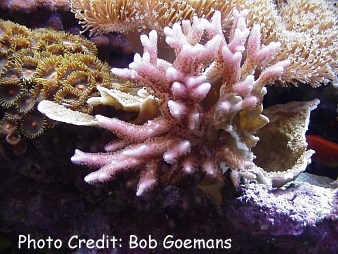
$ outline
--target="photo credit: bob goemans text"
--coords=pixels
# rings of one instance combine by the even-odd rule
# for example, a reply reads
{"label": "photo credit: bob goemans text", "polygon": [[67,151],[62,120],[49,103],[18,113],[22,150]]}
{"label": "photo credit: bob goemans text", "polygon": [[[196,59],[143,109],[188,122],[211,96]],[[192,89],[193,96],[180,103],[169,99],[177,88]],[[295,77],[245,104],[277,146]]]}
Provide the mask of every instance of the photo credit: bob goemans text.
{"label": "photo credit: bob goemans text", "polygon": [[226,238],[208,239],[194,238],[184,239],[176,238],[172,235],[168,234],[161,239],[155,239],[152,235],[148,235],[148,237],[141,238],[135,235],[130,235],[128,239],[124,239],[109,235],[103,234],[99,239],[85,239],[77,235],[70,236],[68,240],[62,240],[48,236],[47,238],[39,239],[35,239],[30,234],[26,235],[19,235],[17,247],[21,250],[63,249],[65,248],[70,249],[77,249],[81,248],[88,249],[118,249],[126,246],[130,249],[143,249],[147,250],[154,249],[172,249],[211,250],[227,250],[232,248],[232,238]]}

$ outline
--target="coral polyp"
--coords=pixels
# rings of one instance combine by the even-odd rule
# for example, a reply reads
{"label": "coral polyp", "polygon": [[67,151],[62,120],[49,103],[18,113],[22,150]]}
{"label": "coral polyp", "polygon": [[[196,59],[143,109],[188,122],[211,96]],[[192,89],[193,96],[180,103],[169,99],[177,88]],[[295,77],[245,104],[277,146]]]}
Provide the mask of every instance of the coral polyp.
{"label": "coral polyp", "polygon": [[65,81],[66,85],[71,87],[82,92],[90,91],[92,89],[96,87],[94,82],[94,78],[87,74],[86,72],[82,71],[75,71],[70,74]]}
{"label": "coral polyp", "polygon": [[57,73],[56,71],[58,64],[61,60],[61,56],[52,55],[52,56],[45,58],[43,58],[41,59],[37,68],[36,75],[37,78],[39,83],[48,83],[48,81],[53,80],[55,80],[56,82],[57,77]]}
{"label": "coral polyp", "polygon": [[15,123],[15,122],[5,118],[6,119],[3,119],[0,123],[1,128],[0,133],[7,135],[14,132],[15,131],[17,127]]}
{"label": "coral polyp", "polygon": [[16,66],[14,65],[9,65],[11,66],[5,66],[4,68],[4,72],[3,77],[5,80],[3,81],[8,80],[16,80],[16,81],[21,78],[20,72]]}
{"label": "coral polyp", "polygon": [[14,133],[9,133],[6,137],[6,141],[11,145],[17,145],[21,140],[21,135],[17,132],[12,132]]}
{"label": "coral polyp", "polygon": [[16,103],[17,108],[20,113],[26,113],[33,109],[35,105],[36,101],[36,100],[33,95],[33,93],[32,93],[25,92],[20,94],[18,99]]}
{"label": "coral polyp", "polygon": [[31,81],[36,71],[38,64],[38,60],[33,58],[34,57],[24,57],[20,59],[21,71],[21,77],[23,80],[24,81]]}
{"label": "coral polyp", "polygon": [[32,139],[42,134],[46,128],[47,122],[44,116],[38,112],[35,112],[24,116],[20,127],[21,131],[25,137]]}
{"label": "coral polyp", "polygon": [[81,103],[81,98],[82,94],[83,94],[81,90],[77,89],[74,88],[70,86],[66,86],[59,90],[55,95],[55,101],[72,109],[76,109]]}
{"label": "coral polyp", "polygon": [[19,96],[21,89],[22,89],[20,84],[15,80],[6,80],[6,82],[2,81],[0,87],[0,105],[4,107],[9,107],[15,104],[15,103]]}

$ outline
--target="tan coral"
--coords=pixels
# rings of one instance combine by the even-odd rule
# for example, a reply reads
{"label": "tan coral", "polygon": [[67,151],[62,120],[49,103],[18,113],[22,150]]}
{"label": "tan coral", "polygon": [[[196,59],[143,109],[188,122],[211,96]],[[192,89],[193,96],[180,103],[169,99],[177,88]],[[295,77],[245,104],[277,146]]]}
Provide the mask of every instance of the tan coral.
{"label": "tan coral", "polygon": [[[108,0],[96,1],[85,1],[77,0],[75,1],[71,1],[70,4],[73,12],[75,12],[75,17],[81,20],[86,20],[86,22],[81,22],[84,26],[85,31],[91,29],[91,33],[98,33],[107,32],[112,30],[121,32],[129,30],[135,28],[135,17],[138,12],[140,3],[136,1],[121,0],[113,1]],[[111,19],[117,20],[112,25]],[[92,26],[94,22],[96,25]]]}
{"label": "tan coral", "polygon": [[167,26],[172,26],[173,24],[185,19],[187,20],[191,20],[195,14],[195,10],[190,1],[170,0],[147,0],[145,7],[142,3],[138,7],[140,13],[136,16],[139,24],[136,28],[140,31],[145,31],[154,29],[160,32],[164,30],[162,29]]}
{"label": "tan coral", "polygon": [[310,112],[317,107],[320,101],[316,99],[308,102],[291,102],[286,104],[276,105],[264,110],[263,114],[269,118],[270,123],[256,132],[260,140],[252,150],[256,156],[255,163],[262,172],[262,182],[266,181],[271,182],[273,186],[279,187],[292,180],[299,174],[304,171],[311,160],[311,155],[315,152],[312,150],[307,150],[307,145],[305,137],[309,122]]}
{"label": "tan coral", "polygon": [[[221,2],[214,0],[188,0],[164,1],[146,0],[139,5],[138,1],[130,0],[117,1],[109,0],[71,0],[71,9],[83,25],[85,30],[90,30],[94,34],[113,32],[124,32],[132,43],[136,42],[140,32],[152,29],[156,29],[159,35],[163,34],[163,27],[184,19],[191,19],[195,14],[201,17],[210,18],[216,9],[222,12],[222,24],[225,34],[229,34],[230,24],[232,17],[232,8],[249,9],[248,25],[260,24],[262,32],[262,43],[266,44],[272,41],[280,41],[282,45],[281,51],[276,55],[274,60],[271,64],[289,57],[292,63],[286,70],[281,78],[275,82],[279,84],[287,84],[308,83],[315,87],[335,80],[337,72],[337,39],[338,35],[337,10],[325,0],[296,0],[292,1],[248,0],[228,0]],[[134,49],[138,51],[142,48],[136,43]],[[160,39],[159,46],[164,43]],[[171,54],[167,59],[172,60]]]}
{"label": "tan coral", "polygon": [[72,110],[52,101],[45,100],[41,102],[40,102],[38,106],[38,110],[49,118],[56,121],[59,121],[67,123],[76,125],[91,126],[96,126],[99,124],[98,123],[94,116],[84,113]]}
{"label": "tan coral", "polygon": [[122,91],[118,89],[108,89],[104,87],[98,86],[97,88],[100,93],[100,97],[93,97],[87,100],[88,104],[93,105],[108,105],[117,109],[122,109],[126,111],[134,111],[138,112],[138,116],[133,122],[137,124],[142,124],[149,120],[154,118],[159,115],[159,110],[158,99],[148,93],[144,88],[137,91],[137,94],[134,95],[130,93]]}
{"label": "tan coral", "polygon": [[286,30],[281,33],[281,43],[286,45],[283,55],[290,54],[293,56],[293,69],[288,68],[283,76],[292,76],[296,81],[304,83],[309,83],[313,86],[318,86],[323,83],[325,84],[335,79],[337,74],[338,66],[336,59],[338,58],[337,42],[338,32],[337,9],[333,8],[329,2],[325,1],[309,0],[310,1],[300,0],[294,0],[282,5],[280,9],[281,17]]}

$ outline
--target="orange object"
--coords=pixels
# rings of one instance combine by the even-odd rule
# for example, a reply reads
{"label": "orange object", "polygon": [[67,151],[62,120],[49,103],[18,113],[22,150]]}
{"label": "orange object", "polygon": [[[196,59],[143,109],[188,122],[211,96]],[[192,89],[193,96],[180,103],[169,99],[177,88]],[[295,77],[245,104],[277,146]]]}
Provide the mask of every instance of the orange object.
{"label": "orange object", "polygon": [[315,135],[306,135],[306,139],[308,144],[308,148],[313,149],[316,153],[312,156],[312,160],[316,162],[325,166],[332,167],[338,167],[338,144],[319,136]]}

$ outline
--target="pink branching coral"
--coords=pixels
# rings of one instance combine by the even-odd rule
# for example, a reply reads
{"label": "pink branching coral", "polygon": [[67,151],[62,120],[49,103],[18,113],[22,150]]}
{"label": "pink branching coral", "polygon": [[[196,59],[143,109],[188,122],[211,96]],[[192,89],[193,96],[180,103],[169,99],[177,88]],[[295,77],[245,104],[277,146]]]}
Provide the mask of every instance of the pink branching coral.
{"label": "pink branching coral", "polygon": [[119,139],[108,145],[105,153],[87,153],[77,150],[72,158],[73,163],[86,165],[100,169],[85,176],[85,181],[91,183],[108,181],[121,171],[135,169],[140,171],[140,178],[136,195],[141,195],[157,184],[161,174],[171,173],[176,174],[183,172],[189,174],[200,171],[213,178],[221,176],[226,169],[230,168],[234,171],[249,174],[254,167],[252,148],[258,140],[254,133],[268,123],[268,119],[262,115],[262,99],[266,92],[265,85],[280,77],[285,67],[289,64],[288,60],[278,62],[273,65],[269,64],[279,49],[280,43],[272,42],[268,45],[261,45],[260,28],[257,24],[250,30],[246,24],[246,11],[233,10],[234,20],[228,40],[222,32],[220,12],[215,12],[211,20],[194,17],[193,21],[186,20],[164,29],[165,41],[175,53],[175,59],[173,63],[158,58],[157,45],[158,39],[156,31],[151,31],[149,36],[142,35],[141,40],[144,50],[143,56],[136,54],[129,68],[121,69],[113,68],[112,72],[121,80],[130,82],[147,88],[148,92],[159,100],[159,116],[140,125],[113,118],[97,115],[96,120],[99,126],[115,133]]}

